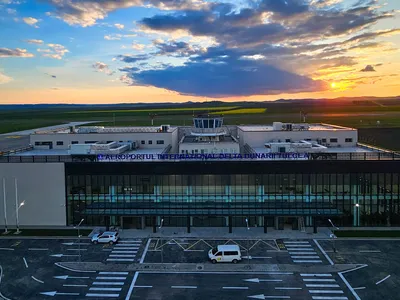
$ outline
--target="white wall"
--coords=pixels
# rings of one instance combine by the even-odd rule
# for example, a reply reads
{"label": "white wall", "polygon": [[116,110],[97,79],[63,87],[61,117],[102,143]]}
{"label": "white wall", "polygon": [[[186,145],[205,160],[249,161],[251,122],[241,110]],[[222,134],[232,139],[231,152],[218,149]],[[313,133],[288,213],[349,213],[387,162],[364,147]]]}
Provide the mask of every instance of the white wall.
{"label": "white wall", "polygon": [[[320,130],[298,131],[243,131],[239,129],[240,143],[241,146],[248,144],[252,147],[264,147],[265,142],[270,142],[273,140],[280,140],[284,143],[286,139],[291,139],[291,141],[296,141],[308,139],[315,140],[326,138],[327,142],[326,143],[331,145],[328,147],[338,147],[340,144],[340,147],[352,147],[356,146],[358,136],[357,135],[357,130],[345,130],[341,129],[335,130]],[[337,138],[338,142],[336,143],[330,142],[330,138]],[[345,141],[346,138],[353,138],[351,143]]]}
{"label": "white wall", "polygon": [[[237,143],[231,142],[233,143],[226,142],[220,143],[214,143],[183,143],[179,145],[179,153],[181,154],[182,152],[187,150],[189,154],[191,154],[193,149],[194,150],[198,150],[197,154],[201,154],[201,150],[207,150],[207,154],[214,153],[239,153],[239,144]],[[222,152],[223,150],[221,149],[227,149],[228,152]]]}
{"label": "white wall", "polygon": [[4,217],[3,178],[6,178],[6,200],[7,208],[8,226],[15,228],[16,224],[15,203],[15,190],[14,177],[17,178],[18,194],[19,203],[25,200],[25,205],[19,209],[19,222],[20,226],[66,226],[65,188],[65,172],[63,163],[0,163],[0,227],[3,227],[5,223]]}
{"label": "white wall", "polygon": [[[83,144],[87,141],[138,141],[139,148],[146,149],[163,149],[170,144],[173,146],[173,136],[177,135],[178,130],[176,129],[171,132],[163,132],[119,133],[99,133],[77,134],[62,133],[48,134],[36,134],[30,135],[30,144],[35,147],[35,142],[46,142],[50,141],[53,142],[53,149],[68,149],[68,147],[73,141],[77,141],[79,144]],[[164,144],[157,144],[157,140],[164,140]],[[64,145],[57,146],[57,141],[62,141]],[[140,144],[143,139],[146,144]],[[149,140],[152,140],[152,144],[148,144]]]}

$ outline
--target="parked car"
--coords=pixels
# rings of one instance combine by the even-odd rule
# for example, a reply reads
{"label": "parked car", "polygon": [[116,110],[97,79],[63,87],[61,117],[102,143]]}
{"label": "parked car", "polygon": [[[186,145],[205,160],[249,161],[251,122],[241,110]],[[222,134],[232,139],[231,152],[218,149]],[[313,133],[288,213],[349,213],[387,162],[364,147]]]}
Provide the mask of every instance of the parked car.
{"label": "parked car", "polygon": [[236,263],[242,260],[241,256],[241,252],[239,246],[237,245],[218,245],[216,248],[210,249],[208,254],[209,258],[213,264],[219,262],[229,262]]}
{"label": "parked car", "polygon": [[114,231],[107,231],[105,232],[92,235],[91,242],[95,244],[100,243],[106,243],[113,244],[117,242],[119,238],[119,233]]}

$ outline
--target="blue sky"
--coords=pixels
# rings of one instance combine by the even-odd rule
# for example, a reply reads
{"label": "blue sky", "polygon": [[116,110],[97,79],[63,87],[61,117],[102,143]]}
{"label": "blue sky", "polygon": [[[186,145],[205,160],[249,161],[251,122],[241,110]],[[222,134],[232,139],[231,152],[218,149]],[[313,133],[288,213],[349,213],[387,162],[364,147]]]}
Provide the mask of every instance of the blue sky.
{"label": "blue sky", "polygon": [[286,97],[392,96],[400,95],[400,86],[398,82],[400,34],[399,18],[400,0],[263,0],[251,1],[153,0],[44,0],[40,1],[0,0],[0,100],[4,103],[51,103],[55,102],[96,103],[129,101],[152,102],[214,99],[235,100],[265,100]]}

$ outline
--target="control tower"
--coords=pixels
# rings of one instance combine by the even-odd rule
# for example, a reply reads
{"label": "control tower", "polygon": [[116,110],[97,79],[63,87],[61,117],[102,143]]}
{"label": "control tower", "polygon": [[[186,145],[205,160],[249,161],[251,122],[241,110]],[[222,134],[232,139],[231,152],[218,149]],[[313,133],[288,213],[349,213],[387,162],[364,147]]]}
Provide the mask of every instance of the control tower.
{"label": "control tower", "polygon": [[222,137],[228,133],[222,128],[223,124],[223,117],[219,116],[200,115],[192,119],[194,126],[191,131],[191,135],[195,137],[199,140],[208,141],[219,141],[219,137]]}

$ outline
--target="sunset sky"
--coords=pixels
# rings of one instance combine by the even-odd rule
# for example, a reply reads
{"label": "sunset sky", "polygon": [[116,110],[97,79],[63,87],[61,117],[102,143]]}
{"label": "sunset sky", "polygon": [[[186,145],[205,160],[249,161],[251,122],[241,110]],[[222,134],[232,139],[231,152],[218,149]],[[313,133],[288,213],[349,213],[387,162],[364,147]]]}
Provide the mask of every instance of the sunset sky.
{"label": "sunset sky", "polygon": [[243,100],[272,100],[282,98],[332,98],[346,96],[400,96],[400,0],[392,0],[193,0],[0,0],[0,104],[29,103],[94,103],[203,101],[216,99],[228,101]]}

